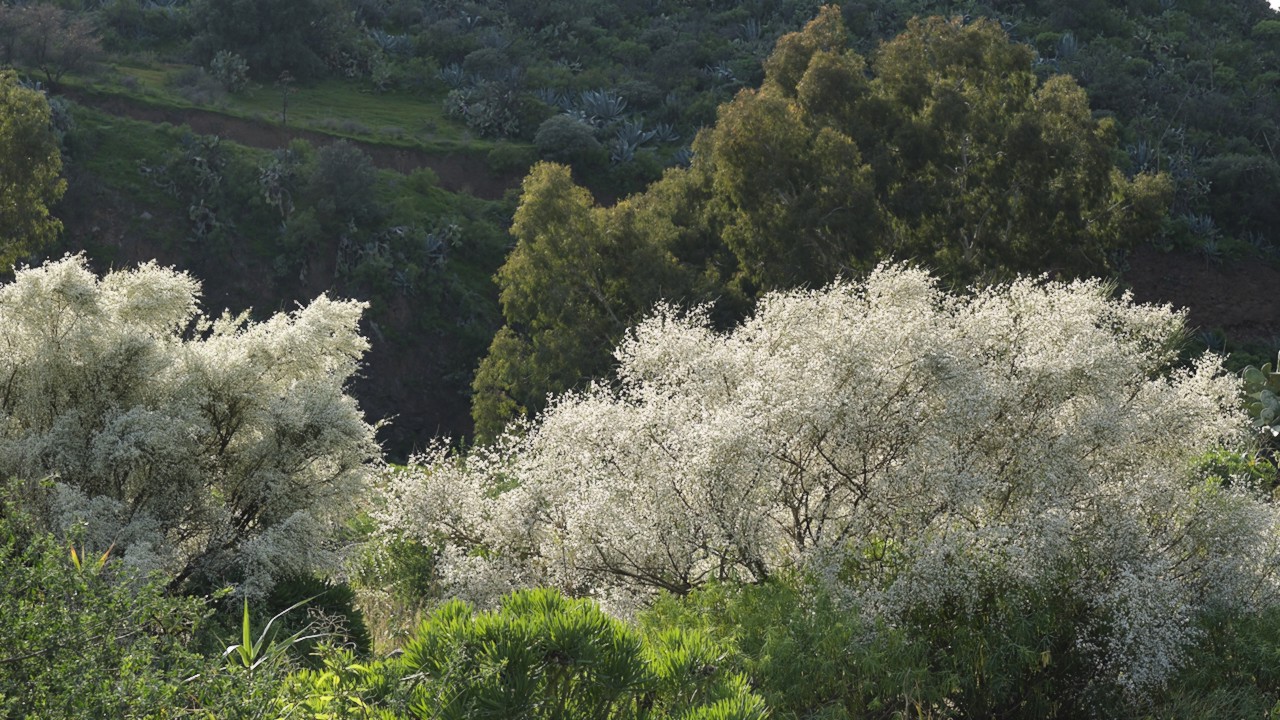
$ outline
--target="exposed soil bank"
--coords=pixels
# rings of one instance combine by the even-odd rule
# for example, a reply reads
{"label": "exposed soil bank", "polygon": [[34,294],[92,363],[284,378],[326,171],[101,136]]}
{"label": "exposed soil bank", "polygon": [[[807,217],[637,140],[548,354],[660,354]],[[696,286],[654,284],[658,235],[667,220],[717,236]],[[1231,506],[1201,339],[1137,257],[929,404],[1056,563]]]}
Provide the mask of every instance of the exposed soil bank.
{"label": "exposed soil bank", "polygon": [[1217,262],[1199,256],[1182,253],[1163,253],[1153,247],[1143,247],[1133,254],[1124,278],[1138,301],[1166,303],[1189,310],[1189,321],[1192,331],[1222,331],[1231,343],[1280,341],[1280,303],[1275,295],[1280,288],[1280,269],[1255,260]]}

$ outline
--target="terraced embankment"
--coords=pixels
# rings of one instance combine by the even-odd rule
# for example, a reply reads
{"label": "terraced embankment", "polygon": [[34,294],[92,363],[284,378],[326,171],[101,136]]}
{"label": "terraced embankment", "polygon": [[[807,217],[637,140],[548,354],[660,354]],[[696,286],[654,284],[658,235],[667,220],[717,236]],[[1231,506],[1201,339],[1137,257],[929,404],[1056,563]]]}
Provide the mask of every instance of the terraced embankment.
{"label": "terraced embankment", "polygon": [[[218,136],[251,147],[269,149],[285,147],[292,139],[305,139],[317,146],[338,141],[336,136],[308,129],[288,127],[263,121],[234,116],[197,108],[170,108],[154,106],[118,95],[101,95],[68,88],[61,93],[73,101],[115,115],[147,122],[189,126],[195,133]],[[518,186],[522,175],[493,173],[482,155],[460,152],[434,153],[418,148],[372,143],[366,141],[346,139],[370,156],[376,166],[405,174],[420,168],[430,168],[439,178],[441,187],[452,192],[466,193],[484,199],[499,200],[507,190]]]}

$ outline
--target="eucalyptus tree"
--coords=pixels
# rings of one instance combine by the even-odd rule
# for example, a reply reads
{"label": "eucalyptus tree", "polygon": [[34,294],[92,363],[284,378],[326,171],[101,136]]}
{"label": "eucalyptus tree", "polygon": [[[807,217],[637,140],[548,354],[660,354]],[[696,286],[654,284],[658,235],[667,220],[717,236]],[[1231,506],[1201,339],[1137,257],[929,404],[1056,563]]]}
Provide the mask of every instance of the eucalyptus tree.
{"label": "eucalyptus tree", "polygon": [[62,158],[52,123],[49,104],[41,93],[21,86],[13,70],[0,70],[0,266],[5,271],[15,261],[56,238],[61,228],[61,222],[50,214],[50,207],[62,197],[67,183],[61,178]]}
{"label": "eucalyptus tree", "polygon": [[1110,271],[1115,253],[1158,231],[1171,188],[1166,177],[1146,174],[1127,180],[1114,163],[1114,123],[1093,119],[1085,92],[1067,75],[1040,82],[1032,71],[1033,49],[1011,41],[995,21],[932,18],[912,20],[904,33],[882,45],[868,63],[850,48],[839,10],[828,6],[803,31],[782,37],[765,65],[766,79],[761,89],[744,91],[721,109],[717,123],[695,144],[695,163],[704,163],[713,183],[712,210],[722,218],[725,242],[740,260],[742,277],[766,289],[821,282],[843,273],[863,271],[886,257],[914,258],[956,281],[1050,271],[1072,276]]}

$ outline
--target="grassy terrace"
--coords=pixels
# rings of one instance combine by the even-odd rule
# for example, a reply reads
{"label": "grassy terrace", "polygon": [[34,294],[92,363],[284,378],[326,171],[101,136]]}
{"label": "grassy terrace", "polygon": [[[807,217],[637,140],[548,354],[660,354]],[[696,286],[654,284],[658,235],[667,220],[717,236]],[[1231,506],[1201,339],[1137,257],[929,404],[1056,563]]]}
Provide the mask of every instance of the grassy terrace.
{"label": "grassy terrace", "polygon": [[[363,84],[344,79],[329,79],[313,83],[292,85],[288,98],[288,126],[374,143],[419,149],[429,152],[488,152],[496,143],[473,136],[464,125],[447,117],[442,106],[443,95],[399,92],[376,93]],[[77,90],[100,96],[118,96],[159,108],[199,109],[274,125],[281,122],[282,90],[277,85],[258,83],[235,95],[190,79],[198,72],[196,66],[178,63],[125,61],[106,65],[105,70],[96,76],[69,77],[64,83]]]}

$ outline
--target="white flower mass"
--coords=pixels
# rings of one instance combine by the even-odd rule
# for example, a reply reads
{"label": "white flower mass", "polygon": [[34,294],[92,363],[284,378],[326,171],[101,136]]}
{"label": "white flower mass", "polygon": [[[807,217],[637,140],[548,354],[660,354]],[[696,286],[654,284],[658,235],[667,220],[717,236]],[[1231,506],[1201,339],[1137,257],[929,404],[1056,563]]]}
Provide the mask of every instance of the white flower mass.
{"label": "white flower mass", "polygon": [[55,481],[48,516],[59,529],[100,552],[110,548],[127,563],[175,577],[233,578],[248,595],[264,592],[281,576],[325,566],[325,524],[362,486],[379,454],[372,429],[344,388],[368,346],[356,329],[364,304],[321,297],[300,310],[252,323],[246,316],[206,319],[198,309],[199,284],[188,275],[152,264],[96,277],[81,255],[18,271],[14,281],[0,288],[0,477]]}
{"label": "white flower mass", "polygon": [[769,295],[751,318],[727,333],[711,328],[706,311],[659,307],[617,348],[618,379],[560,398],[536,421],[513,427],[499,443],[460,455],[441,447],[388,476],[387,524],[442,549],[440,569],[453,592],[484,603],[517,586],[547,585],[604,599],[620,613],[661,589],[682,593],[716,578],[751,582],[798,569],[828,584],[862,612],[891,622],[943,605],[976,611],[991,594],[1033,589],[1071,597],[1089,612],[1077,642],[1108,679],[1136,692],[1163,683],[1185,658],[1197,614],[1215,608],[1248,608],[1276,601],[1277,515],[1268,498],[1239,478],[1200,479],[1194,461],[1208,450],[1246,448],[1251,433],[1238,401],[1239,383],[1211,355],[1184,369],[1176,363],[1185,317],[1169,308],[1133,304],[1099,281],[1060,283],[1028,279],[966,295],[948,294],[924,271],[886,264],[864,281]]}

